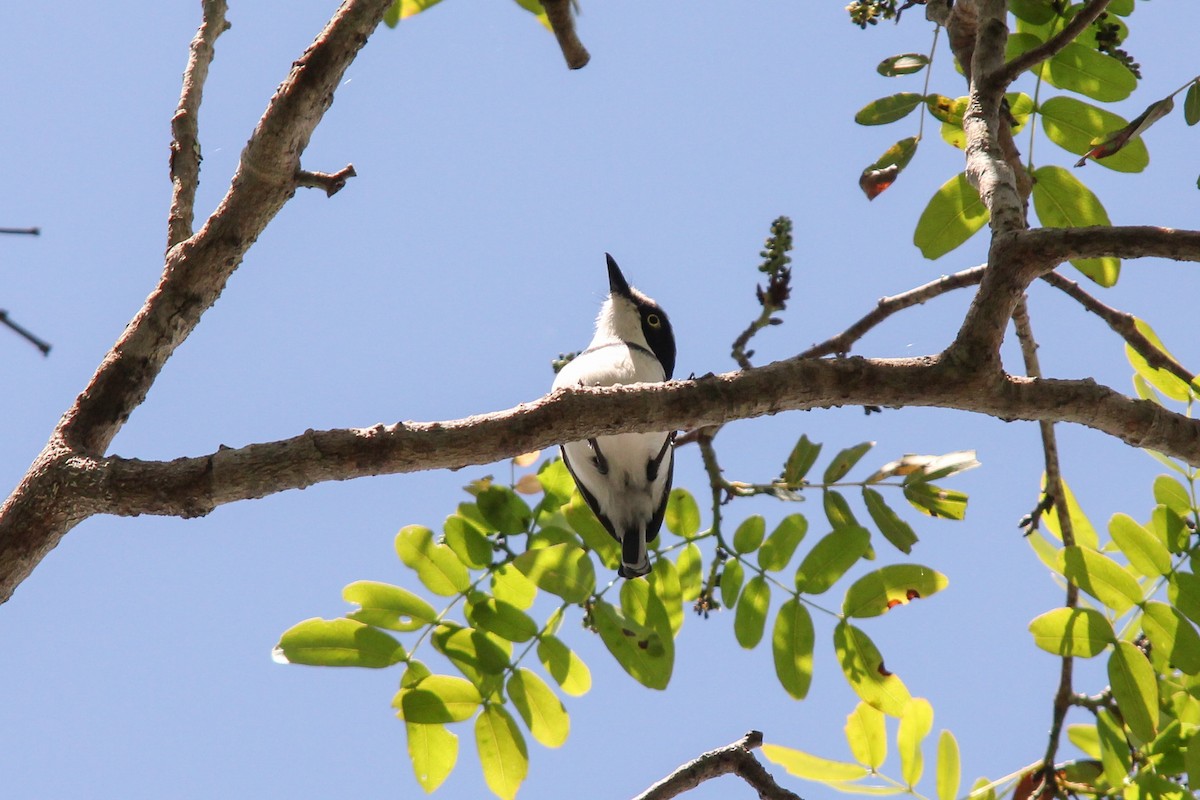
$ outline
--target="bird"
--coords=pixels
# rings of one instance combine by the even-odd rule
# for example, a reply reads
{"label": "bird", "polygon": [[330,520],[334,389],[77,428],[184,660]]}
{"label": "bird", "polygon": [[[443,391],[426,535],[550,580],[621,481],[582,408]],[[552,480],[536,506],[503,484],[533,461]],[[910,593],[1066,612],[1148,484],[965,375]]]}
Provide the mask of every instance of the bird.
{"label": "bird", "polygon": [[[626,579],[646,575],[651,569],[646,545],[659,535],[672,482],[674,431],[651,433],[629,433],[590,438],[561,445],[561,457],[586,503],[604,527],[621,546],[621,563],[617,574]],[[595,333],[587,348],[561,368],[553,384],[553,389],[587,386],[606,386],[671,380],[675,366],[676,348],[672,327],[666,314],[657,302],[629,285],[612,255],[606,253],[610,292],[597,315]]]}

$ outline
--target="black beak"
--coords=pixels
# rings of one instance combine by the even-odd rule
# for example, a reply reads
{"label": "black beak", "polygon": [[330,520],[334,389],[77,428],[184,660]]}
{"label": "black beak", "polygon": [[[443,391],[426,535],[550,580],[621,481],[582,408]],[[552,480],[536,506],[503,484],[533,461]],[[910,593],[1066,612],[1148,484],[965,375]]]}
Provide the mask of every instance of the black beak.
{"label": "black beak", "polygon": [[622,274],[619,267],[611,254],[606,253],[607,265],[610,284],[610,291],[614,294],[627,298],[632,298],[632,292],[626,280]]}

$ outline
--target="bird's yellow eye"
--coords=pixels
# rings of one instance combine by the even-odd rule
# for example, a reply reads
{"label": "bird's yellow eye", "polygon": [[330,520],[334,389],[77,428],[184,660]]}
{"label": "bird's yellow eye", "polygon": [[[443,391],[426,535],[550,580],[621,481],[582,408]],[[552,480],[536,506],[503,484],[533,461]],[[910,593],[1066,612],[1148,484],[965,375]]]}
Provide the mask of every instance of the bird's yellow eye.
{"label": "bird's yellow eye", "polygon": [[657,328],[661,327],[661,318],[656,314],[650,313],[646,318],[646,322],[653,328]]}

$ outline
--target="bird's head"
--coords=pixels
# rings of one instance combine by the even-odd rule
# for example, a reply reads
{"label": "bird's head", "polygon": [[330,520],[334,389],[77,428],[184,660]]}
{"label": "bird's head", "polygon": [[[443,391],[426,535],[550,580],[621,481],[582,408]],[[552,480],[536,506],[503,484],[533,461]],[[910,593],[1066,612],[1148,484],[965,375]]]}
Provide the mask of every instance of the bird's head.
{"label": "bird's head", "polygon": [[599,324],[608,326],[611,335],[624,341],[642,345],[651,350],[663,367],[665,380],[672,378],[676,357],[676,348],[673,333],[669,319],[658,303],[629,285],[612,256],[606,253],[611,295],[602,312]]}

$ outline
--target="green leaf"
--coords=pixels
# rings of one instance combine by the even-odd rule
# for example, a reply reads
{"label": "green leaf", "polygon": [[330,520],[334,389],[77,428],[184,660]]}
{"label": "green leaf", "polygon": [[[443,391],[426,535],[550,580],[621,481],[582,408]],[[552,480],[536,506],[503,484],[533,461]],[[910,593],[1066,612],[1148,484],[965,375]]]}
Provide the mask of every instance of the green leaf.
{"label": "green leaf", "polygon": [[702,557],[699,549],[694,543],[690,543],[681,550],[677,560],[678,577],[682,600],[689,601],[697,599],[702,589]]}
{"label": "green leaf", "polygon": [[915,135],[899,141],[886,150],[876,161],[864,169],[859,179],[859,185],[869,200],[872,200],[892,185],[900,173],[910,162],[916,151],[919,139]]}
{"label": "green leaf", "polygon": [[1191,500],[1187,490],[1178,480],[1168,475],[1160,475],[1155,478],[1153,486],[1153,491],[1156,502],[1162,504],[1182,518],[1191,514],[1192,510]]}
{"label": "green leaf", "polygon": [[446,544],[464,565],[473,569],[481,569],[491,564],[493,552],[491,541],[468,520],[457,514],[447,516],[443,526],[444,536]]}
{"label": "green leaf", "polygon": [[859,125],[876,125],[887,124],[903,118],[913,111],[924,99],[923,95],[910,92],[902,92],[872,101],[857,112],[854,119]]}
{"label": "green leaf", "polygon": [[967,104],[967,97],[951,98],[938,94],[931,94],[926,96],[925,100],[927,108],[932,116],[939,121],[952,127],[961,128]]}
{"label": "green leaf", "polygon": [[[1032,192],[1034,208],[1041,223],[1047,227],[1070,227],[1107,226],[1111,224],[1107,213],[1097,197],[1067,170],[1057,166],[1046,166],[1034,170],[1032,176],[1035,181]],[[1072,265],[1089,278],[1102,286],[1109,287],[1116,283],[1119,275],[1120,260],[1112,257],[1071,260]]]}
{"label": "green leaf", "polygon": [[547,672],[558,684],[563,691],[572,696],[582,696],[591,689],[591,679],[590,670],[578,655],[553,635],[545,634],[539,640],[537,648],[538,658]]}
{"label": "green leaf", "polygon": [[864,702],[859,702],[854,711],[849,714],[844,729],[849,747],[857,762],[877,773],[887,758],[887,740],[884,714]]}
{"label": "green leaf", "polygon": [[1114,542],[1128,559],[1132,567],[1145,576],[1156,577],[1166,574],[1171,568],[1171,556],[1165,545],[1151,533],[1126,514],[1118,513],[1111,518],[1109,524],[1109,532]]}
{"label": "green leaf", "polygon": [[791,486],[796,486],[800,484],[819,456],[822,445],[811,442],[806,435],[802,435],[789,455],[785,463],[782,477],[785,483]]}
{"label": "green leaf", "polygon": [[938,746],[938,760],[936,784],[939,800],[956,800],[961,779],[961,766],[959,750],[956,739],[950,731],[944,730],[940,732]]}
{"label": "green leaf", "polygon": [[1154,739],[1158,724],[1158,691],[1154,669],[1143,653],[1131,643],[1118,642],[1108,662],[1108,676],[1113,695],[1127,726],[1142,742],[1149,742]]}
{"label": "green leaf", "polygon": [[868,770],[860,765],[826,759],[795,749],[772,744],[763,744],[760,750],[766,759],[784,768],[789,774],[803,779],[822,782],[858,780],[869,775]]}
{"label": "green leaf", "polygon": [[543,6],[539,0],[514,0],[518,5],[533,14],[542,25],[548,30],[553,30]]}
{"label": "green leaf", "polygon": [[363,580],[351,583],[343,589],[343,600],[360,605],[361,609],[348,614],[349,618],[378,627],[404,632],[416,630],[436,620],[438,614],[424,599],[401,587],[379,582]]}
{"label": "green leaf", "polygon": [[[1065,480],[1060,481],[1063,497],[1059,499],[1059,503],[1065,503],[1074,536],[1075,544],[1094,550],[1099,550],[1099,538],[1094,527],[1081,508]],[[1062,539],[1057,510],[1053,510],[1043,516],[1044,527],[1061,541]],[[1051,569],[1057,569],[1057,565],[1052,565]]]}
{"label": "green leaf", "polygon": [[537,472],[537,477],[547,498],[552,500],[553,507],[557,508],[569,502],[575,489],[575,484],[565,464],[560,457],[544,463]]}
{"label": "green leaf", "polygon": [[655,632],[661,645],[664,660],[672,666],[674,661],[674,636],[676,631],[660,597],[653,592],[649,581],[626,581],[621,585],[620,596],[621,610],[627,620],[643,626]]}
{"label": "green leaf", "polygon": [[510,665],[509,657],[512,645],[501,646],[498,641],[479,630],[443,625],[435,630],[431,637],[431,642],[435,649],[442,654],[468,679],[480,690],[481,695],[487,697],[499,688],[499,680]]}
{"label": "green leaf", "polygon": [[1063,547],[1060,556],[1060,572],[1082,590],[1119,614],[1123,614],[1142,599],[1142,592],[1135,579],[1126,569],[1110,558],[1096,551],[1076,545]]}
{"label": "green leaf", "polygon": [[958,520],[962,520],[965,516],[968,498],[965,493],[940,487],[924,481],[906,482],[903,488],[905,498],[917,509],[928,516]]}
{"label": "green leaf", "polygon": [[416,572],[419,579],[433,593],[444,596],[452,596],[466,591],[470,584],[470,577],[467,569],[454,552],[447,546],[433,543],[432,532],[428,528],[417,525],[410,525],[400,529],[395,541],[395,548],[401,561]]}
{"label": "green leaf", "polygon": [[782,570],[787,566],[807,531],[807,520],[802,514],[792,514],[782,520],[758,550],[758,563],[763,570],[770,571]]}
{"label": "green leaf", "polygon": [[[1127,358],[1136,371],[1152,385],[1168,397],[1179,402],[1186,402],[1192,397],[1189,385],[1173,374],[1163,369],[1151,366],[1142,355],[1127,344],[1125,350]],[[1135,325],[1138,331],[1148,339],[1150,343],[1165,354],[1171,355],[1150,325],[1141,319],[1135,319]]]}
{"label": "green leaf", "polygon": [[1194,730],[1188,739],[1184,755],[1184,763],[1189,787],[1195,787],[1200,786],[1200,732]]}
{"label": "green leaf", "polygon": [[988,214],[975,188],[970,185],[964,173],[959,173],[942,185],[930,200],[919,219],[914,232],[914,243],[927,259],[933,260],[955,249],[966,241],[987,222]]}
{"label": "green leaf", "polygon": [[913,698],[904,706],[897,733],[897,748],[900,755],[902,778],[909,787],[915,786],[920,780],[923,774],[924,767],[922,743],[932,730],[933,720],[933,708],[925,698]]}
{"label": "green leaf", "polygon": [[[1093,147],[1075,164],[1076,167],[1083,166],[1089,158],[1105,163],[1118,160],[1120,154],[1131,153],[1136,154],[1138,144],[1144,145],[1141,138],[1145,131],[1156,122],[1171,112],[1174,107],[1173,95],[1150,104],[1143,113],[1127,124],[1117,129],[1109,129],[1093,143]],[[1145,161],[1148,165],[1149,158],[1147,152]],[[1135,169],[1121,171],[1141,171]]]}
{"label": "green leaf", "polygon": [[879,651],[869,637],[859,629],[842,620],[834,629],[834,648],[844,674],[851,687],[861,699],[889,716],[901,717],[911,696],[900,678],[886,669]]}
{"label": "green leaf", "polygon": [[470,682],[459,677],[443,675],[432,675],[423,679],[415,687],[399,689],[392,702],[392,706],[397,709],[397,716],[407,722],[422,724],[431,724],[457,722],[469,719],[480,706],[482,699],[477,687]]}
{"label": "green leaf", "polygon": [[850,527],[857,527],[857,521],[847,501],[841,493],[832,489],[825,489],[822,494],[824,510],[827,518],[834,529],[838,529]]}
{"label": "green leaf", "polygon": [[322,666],[352,666],[372,668],[387,667],[405,660],[406,654],[401,644],[389,635],[367,624],[349,619],[330,620],[311,618],[293,626],[283,633],[273,652],[273,659],[280,663],[302,664]]}
{"label": "green leaf", "polygon": [[827,590],[855,563],[865,554],[870,542],[870,533],[861,527],[850,527],[836,530],[822,538],[803,559],[795,577],[797,591],[808,594],[820,594]]}
{"label": "green leaf", "polygon": [[443,725],[434,723],[426,724],[406,722],[407,742],[407,749],[416,779],[426,793],[432,793],[443,783],[455,766],[458,752],[458,737]]}
{"label": "green leaf", "polygon": [[736,552],[744,554],[757,550],[765,537],[765,519],[760,515],[752,515],[744,520],[735,531],[733,538],[733,546]]}
{"label": "green leaf", "polygon": [[1098,731],[1094,724],[1086,724],[1076,723],[1067,726],[1067,735],[1070,742],[1091,758],[1100,759],[1100,748]]}
{"label": "green leaf", "polygon": [[516,569],[510,562],[496,566],[491,572],[490,583],[493,595],[498,599],[523,610],[527,610],[532,606],[538,591],[537,586]]}
{"label": "green leaf", "polygon": [[[1050,140],[1069,152],[1082,156],[1094,150],[1096,140],[1102,139],[1110,132],[1119,130],[1129,125],[1124,118],[1116,114],[1070,97],[1058,96],[1045,101],[1040,107],[1043,129]],[[1149,153],[1144,143],[1139,137],[1130,141],[1113,154],[1099,159],[1096,163],[1119,172],[1134,173],[1143,171],[1149,163]]]}
{"label": "green leaf", "polygon": [[737,641],[743,648],[751,649],[757,645],[762,637],[770,601],[770,588],[763,575],[755,575],[745,586],[735,612],[734,630]]}
{"label": "green leaf", "polygon": [[733,608],[738,600],[744,577],[744,569],[741,563],[734,559],[729,559],[723,565],[720,581],[723,605],[727,608]]}
{"label": "green leaf", "polygon": [[534,673],[521,667],[515,671],[509,679],[507,686],[510,699],[533,736],[538,742],[547,747],[556,748],[565,743],[569,733],[569,717],[562,703],[550,688]]}
{"label": "green leaf", "polygon": [[1200,122],[1200,82],[1193,82],[1189,87],[1185,96],[1184,107],[1184,113],[1185,121],[1188,126],[1193,126]]}
{"label": "green leaf", "polygon": [[1190,534],[1182,518],[1175,512],[1162,505],[1157,505],[1152,512],[1149,527],[1151,531],[1168,549],[1172,553],[1183,553],[1188,547]]}
{"label": "green leaf", "polygon": [[915,564],[893,564],[869,573],[856,580],[846,592],[843,604],[843,613],[850,618],[864,618],[882,615],[896,605],[907,604],[913,600],[928,597],[949,585],[946,576],[927,567]]}
{"label": "green leaf", "polygon": [[486,783],[493,793],[504,800],[513,800],[528,771],[528,755],[525,741],[512,717],[503,706],[489,704],[478,717],[475,724],[475,738],[480,761]]}
{"label": "green leaf", "polygon": [[515,605],[479,592],[473,592],[469,599],[464,613],[473,627],[491,632],[511,642],[527,642],[538,634],[538,626],[536,622]]}
{"label": "green leaf", "polygon": [[493,484],[479,493],[476,498],[476,502],[484,518],[502,534],[516,534],[526,532],[532,520],[532,512],[527,503],[508,487]]}
{"label": "green leaf", "polygon": [[1137,86],[1137,78],[1119,60],[1073,41],[1045,63],[1042,77],[1054,87],[1082,94],[1102,102],[1115,102],[1127,98]]}
{"label": "green leaf", "polygon": [[1183,614],[1176,608],[1157,601],[1149,601],[1144,604],[1143,628],[1156,653],[1163,655],[1172,666],[1189,675],[1200,674],[1200,635]]}
{"label": "green leaf", "polygon": [[1088,658],[1096,656],[1105,650],[1107,646],[1116,642],[1116,637],[1111,624],[1103,614],[1091,608],[1070,608],[1065,607],[1055,609],[1040,615],[1030,622],[1029,629],[1038,647],[1053,654],[1066,657],[1070,656]]}
{"label": "green leaf", "polygon": [[564,517],[573,530],[579,534],[585,545],[598,555],[604,566],[610,569],[616,569],[620,563],[620,546],[597,519],[580,494],[576,491],[569,503],[561,507]]}
{"label": "green leaf", "polygon": [[1183,571],[1177,571],[1168,576],[1168,598],[1170,603],[1196,624],[1200,624],[1200,578],[1189,572]]}
{"label": "green leaf", "polygon": [[571,603],[579,603],[591,595],[595,588],[595,573],[593,563],[585,550],[570,543],[562,543],[522,553],[512,562],[515,567],[541,589],[556,595]]}
{"label": "green leaf", "polygon": [[864,442],[857,445],[843,449],[834,457],[825,470],[823,477],[823,483],[830,484],[840,481],[861,459],[868,451],[874,447],[875,442]]}
{"label": "green leaf", "polygon": [[902,552],[910,555],[913,546],[918,540],[916,535],[912,528],[898,516],[896,512],[888,506],[882,494],[871,488],[863,487],[863,498],[869,514],[886,539]]}
{"label": "green leaf", "polygon": [[592,610],[592,620],[606,647],[625,671],[642,685],[655,689],[665,689],[670,679],[673,663],[668,657],[659,634],[650,628],[625,617],[611,604],[601,600],[594,603]]}
{"label": "green leaf", "polygon": [[700,527],[700,515],[698,506],[693,496],[686,489],[676,488],[670,492],[664,516],[665,523],[669,531],[683,538],[690,538],[696,535]]}
{"label": "green leaf", "polygon": [[1097,711],[1097,728],[1103,772],[1108,783],[1113,786],[1121,786],[1132,769],[1130,746],[1121,723],[1116,720],[1109,709],[1103,708]]}
{"label": "green leaf", "polygon": [[805,698],[811,685],[813,652],[815,637],[811,616],[806,607],[793,596],[785,602],[778,612],[773,631],[772,646],[775,669],[780,683],[790,696],[798,700]]}
{"label": "green leaf", "polygon": [[684,599],[680,574],[673,561],[664,557],[656,560],[650,573],[647,577],[648,588],[661,604],[670,623],[670,632],[672,637],[680,631],[683,621],[683,603]]}
{"label": "green leaf", "polygon": [[1013,15],[1019,19],[1038,25],[1044,25],[1058,16],[1048,0],[1009,0],[1009,9]]}
{"label": "green leaf", "polygon": [[915,53],[906,53],[889,57],[880,62],[876,69],[879,74],[886,77],[892,77],[911,74],[918,72],[930,63],[929,58],[923,54]]}

